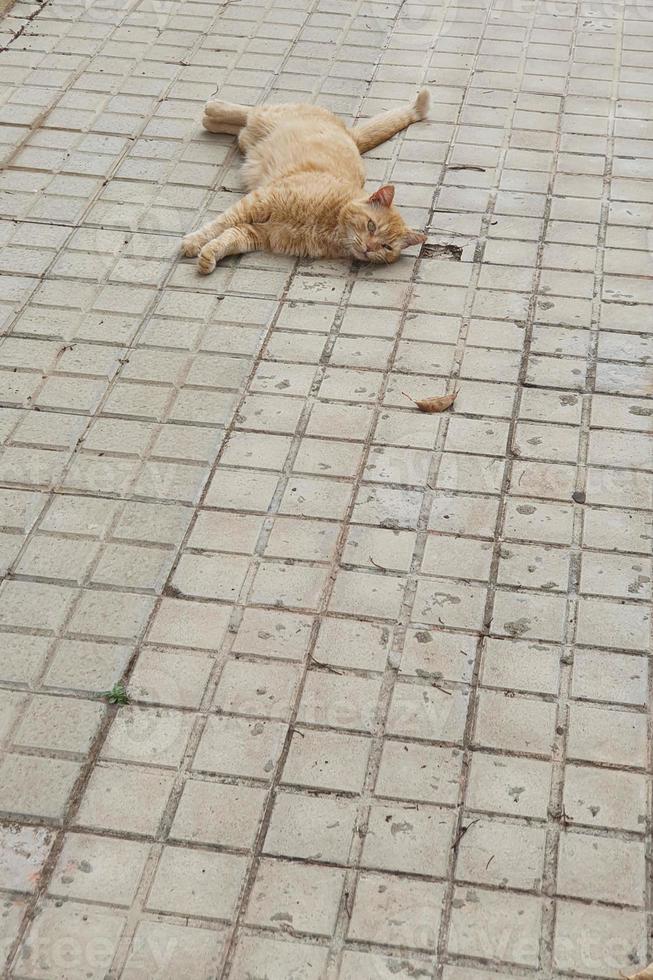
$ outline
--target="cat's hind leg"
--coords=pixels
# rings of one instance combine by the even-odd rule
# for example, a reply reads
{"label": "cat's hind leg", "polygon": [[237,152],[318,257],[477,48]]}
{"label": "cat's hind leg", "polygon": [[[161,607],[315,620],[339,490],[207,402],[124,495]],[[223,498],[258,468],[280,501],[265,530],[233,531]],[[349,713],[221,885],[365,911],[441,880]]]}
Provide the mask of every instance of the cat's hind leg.
{"label": "cat's hind leg", "polygon": [[207,275],[213,271],[218,261],[229,255],[238,254],[254,251],[265,246],[263,230],[252,224],[245,224],[229,228],[203,246],[198,256],[198,268],[201,274]]}
{"label": "cat's hind leg", "polygon": [[353,127],[350,131],[361,154],[383,143],[412,123],[426,118],[429,105],[429,94],[427,89],[422,89],[415,100],[411,105],[401,109],[396,109],[380,114]]}
{"label": "cat's hind leg", "polygon": [[243,127],[232,125],[225,123],[216,121],[205,113],[202,118],[202,124],[203,128],[212,133],[219,134],[237,135],[241,132]]}
{"label": "cat's hind leg", "polygon": [[247,120],[250,108],[242,105],[226,102],[213,100],[206,103],[202,123],[205,129],[211,132],[235,135],[239,133],[241,129],[247,125]]}

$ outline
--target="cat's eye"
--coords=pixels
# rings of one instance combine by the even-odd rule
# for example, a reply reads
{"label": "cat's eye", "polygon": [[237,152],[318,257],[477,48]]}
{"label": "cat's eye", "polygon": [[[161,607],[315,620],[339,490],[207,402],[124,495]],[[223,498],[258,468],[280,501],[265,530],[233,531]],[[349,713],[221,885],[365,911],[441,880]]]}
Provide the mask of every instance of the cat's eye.
{"label": "cat's eye", "polygon": [[383,247],[386,250],[391,251],[393,250],[393,246],[388,244],[384,244]]}
{"label": "cat's eye", "polygon": [[376,230],[377,227],[375,223],[370,219],[367,223],[367,227],[370,234],[373,234]]}

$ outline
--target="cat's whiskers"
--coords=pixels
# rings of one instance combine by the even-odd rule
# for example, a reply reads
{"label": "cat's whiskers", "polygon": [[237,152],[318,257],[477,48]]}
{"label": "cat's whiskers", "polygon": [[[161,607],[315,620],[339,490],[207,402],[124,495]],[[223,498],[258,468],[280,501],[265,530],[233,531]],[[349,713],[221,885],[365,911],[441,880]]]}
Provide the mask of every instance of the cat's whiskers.
{"label": "cat's whiskers", "polygon": [[349,250],[353,255],[356,260],[362,263],[369,263],[365,246],[359,235],[352,231],[348,240],[348,244]]}

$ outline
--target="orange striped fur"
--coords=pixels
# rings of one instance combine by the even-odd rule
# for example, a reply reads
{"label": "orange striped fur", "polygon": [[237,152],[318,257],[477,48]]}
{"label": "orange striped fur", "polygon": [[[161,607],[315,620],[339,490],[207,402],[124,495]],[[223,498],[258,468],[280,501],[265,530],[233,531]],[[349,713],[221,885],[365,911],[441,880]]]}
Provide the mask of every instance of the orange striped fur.
{"label": "orange striped fur", "polygon": [[384,113],[348,129],[330,110],[310,105],[277,105],[254,108],[213,101],[206,104],[202,125],[211,132],[238,134],[238,144],[244,155],[243,174],[248,193],[237,204],[183,240],[182,249],[186,256],[198,256],[198,270],[207,275],[224,256],[265,248],[273,253],[326,258],[352,258],[366,262],[390,263],[396,261],[403,249],[425,241],[425,235],[408,227],[393,204],[394,186],[386,185],[370,195],[364,192],[365,173],[361,155],[428,114],[428,91],[422,90],[410,106]]}

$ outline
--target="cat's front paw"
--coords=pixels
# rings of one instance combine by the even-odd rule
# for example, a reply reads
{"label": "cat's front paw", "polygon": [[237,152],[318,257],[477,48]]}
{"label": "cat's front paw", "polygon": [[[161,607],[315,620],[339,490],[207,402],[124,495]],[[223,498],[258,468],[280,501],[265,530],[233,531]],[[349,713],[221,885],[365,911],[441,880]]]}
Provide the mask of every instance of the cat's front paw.
{"label": "cat's front paw", "polygon": [[202,236],[197,233],[193,233],[185,236],[182,241],[181,246],[182,254],[189,257],[194,257],[198,256],[204,243]]}
{"label": "cat's front paw", "polygon": [[213,250],[210,246],[206,245],[200,251],[198,259],[198,268],[200,273],[204,275],[210,274],[216,268],[216,258]]}

